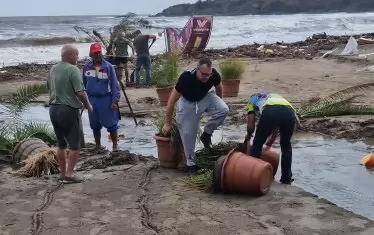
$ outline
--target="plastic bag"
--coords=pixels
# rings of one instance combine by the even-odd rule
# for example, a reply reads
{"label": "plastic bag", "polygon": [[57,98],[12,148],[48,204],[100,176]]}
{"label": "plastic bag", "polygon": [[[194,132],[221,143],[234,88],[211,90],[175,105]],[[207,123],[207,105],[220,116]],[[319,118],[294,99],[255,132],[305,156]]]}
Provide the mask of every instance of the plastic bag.
{"label": "plastic bag", "polygon": [[344,49],[341,53],[341,55],[354,55],[358,54],[358,44],[356,40],[356,39],[351,36],[348,41]]}

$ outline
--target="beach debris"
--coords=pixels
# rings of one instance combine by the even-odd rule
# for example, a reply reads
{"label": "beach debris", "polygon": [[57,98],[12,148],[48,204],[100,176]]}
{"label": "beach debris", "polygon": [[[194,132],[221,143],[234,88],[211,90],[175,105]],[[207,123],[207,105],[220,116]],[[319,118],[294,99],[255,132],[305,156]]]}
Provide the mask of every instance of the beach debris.
{"label": "beach debris", "polygon": [[37,152],[37,153],[30,156],[24,160],[22,162],[23,166],[14,174],[21,176],[26,177],[40,177],[44,175],[51,175],[59,173],[59,168],[56,149],[51,149],[41,152]]}
{"label": "beach debris", "polygon": [[239,46],[234,48],[218,49],[210,49],[198,53],[194,52],[184,55],[185,58],[200,58],[204,56],[212,57],[212,59],[223,57],[249,57],[262,59],[267,58],[278,57],[290,59],[300,58],[307,59],[311,59],[316,56],[322,51],[330,51],[336,49],[337,46],[342,45],[346,45],[351,38],[351,43],[357,42],[357,45],[366,44],[374,44],[374,33],[365,34],[348,36],[350,35],[337,36],[327,35],[325,32],[320,34],[315,34],[305,40],[291,43],[278,42],[270,44],[259,44],[257,43]]}
{"label": "beach debris", "polygon": [[358,53],[358,44],[356,40],[356,39],[351,36],[348,41],[344,49],[341,53],[341,55],[357,55]]}

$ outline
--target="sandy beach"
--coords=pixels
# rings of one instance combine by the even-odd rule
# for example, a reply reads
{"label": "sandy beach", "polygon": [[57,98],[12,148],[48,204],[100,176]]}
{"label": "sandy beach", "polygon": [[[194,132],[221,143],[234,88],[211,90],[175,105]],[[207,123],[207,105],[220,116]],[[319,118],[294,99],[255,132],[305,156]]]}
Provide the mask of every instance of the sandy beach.
{"label": "sandy beach", "polygon": [[[84,184],[58,186],[53,176],[36,179],[23,179],[10,175],[11,169],[6,166],[0,171],[0,208],[3,213],[0,218],[0,234],[25,234],[30,230],[34,234],[182,234],[224,234],[279,235],[351,234],[370,235],[374,234],[374,222],[370,220],[340,208],[329,202],[293,186],[285,186],[274,182],[269,193],[262,197],[256,197],[214,194],[207,194],[188,188],[179,182],[186,173],[158,168],[156,160],[142,158],[134,162],[102,169],[95,169],[82,172],[87,179]],[[303,101],[315,96],[324,96],[344,88],[360,83],[372,82],[373,73],[366,68],[372,64],[374,56],[358,57],[331,56],[323,59],[318,57],[325,51],[321,51],[312,58],[303,59],[269,58],[260,59],[242,57],[238,59],[246,63],[246,71],[241,82],[239,96],[235,98],[224,98],[230,108],[230,115],[226,122],[240,124],[246,121],[245,103],[248,96],[257,91],[273,91],[282,95],[297,107]],[[374,137],[374,121],[371,116],[343,116],[345,117],[311,119],[302,123],[302,131],[310,131],[322,133],[338,138],[345,138],[355,140]],[[4,68],[8,72],[0,73],[0,96],[5,97],[24,84],[46,81],[49,65],[39,65],[34,67]],[[126,92],[139,119],[152,116],[155,112],[165,110],[153,102],[158,99],[154,88],[128,88]],[[361,104],[372,104],[374,96],[371,92],[358,99]],[[360,46],[360,53],[369,54],[374,51],[373,45]],[[121,111],[124,116],[130,116],[129,111],[124,99],[122,98]],[[194,66],[196,60],[191,59],[182,61],[183,68]],[[219,55],[213,62],[216,67],[219,61]],[[39,102],[44,103],[47,97],[40,97]],[[87,149],[82,154],[87,157]],[[41,233],[37,233],[38,228],[42,228]],[[88,156],[98,158],[104,156]],[[87,158],[83,157],[80,164]]]}

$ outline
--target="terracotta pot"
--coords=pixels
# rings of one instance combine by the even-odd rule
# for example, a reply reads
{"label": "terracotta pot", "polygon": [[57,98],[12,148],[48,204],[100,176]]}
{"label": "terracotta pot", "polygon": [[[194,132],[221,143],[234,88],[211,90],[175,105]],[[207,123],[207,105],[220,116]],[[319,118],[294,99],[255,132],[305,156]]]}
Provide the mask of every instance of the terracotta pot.
{"label": "terracotta pot", "polygon": [[213,191],[216,192],[220,192],[221,190],[221,175],[223,164],[226,158],[226,156],[222,156],[216,161],[215,166],[213,172]]}
{"label": "terracotta pot", "polygon": [[171,138],[163,137],[155,135],[153,137],[156,141],[158,156],[159,163],[161,167],[168,168],[175,168],[177,167],[179,162],[177,157],[176,155],[176,151],[172,148]]}
{"label": "terracotta pot", "polygon": [[[273,169],[273,175],[275,176],[276,173],[278,168],[280,159],[280,155],[278,151],[274,148],[266,149],[265,145],[262,150],[261,159],[271,164],[271,165]],[[237,148],[235,149],[250,156],[250,151],[252,150],[252,146],[248,140],[248,146],[243,143],[239,143]],[[247,151],[248,147],[249,145],[249,152]]]}
{"label": "terracotta pot", "polygon": [[[274,177],[276,173],[279,165],[280,154],[273,148],[272,147],[269,149],[268,150],[266,146],[263,146],[262,150],[261,159],[271,164],[271,165],[273,169],[273,175]],[[248,140],[247,147],[247,155],[251,156],[252,146]]]}
{"label": "terracotta pot", "polygon": [[168,102],[168,101],[173,89],[173,87],[168,87],[170,88],[156,88],[156,91],[159,99],[160,105],[161,106],[166,106]]}
{"label": "terracotta pot", "polygon": [[233,149],[229,153],[226,157],[222,167],[221,176],[221,186],[222,192],[226,192],[247,193],[259,195],[264,195],[268,192],[273,181],[273,172],[272,168],[270,164],[260,159],[254,158]]}
{"label": "terracotta pot", "polygon": [[239,92],[240,82],[240,80],[238,79],[234,79],[230,80],[223,80],[221,81],[223,89],[223,97],[237,97]]}

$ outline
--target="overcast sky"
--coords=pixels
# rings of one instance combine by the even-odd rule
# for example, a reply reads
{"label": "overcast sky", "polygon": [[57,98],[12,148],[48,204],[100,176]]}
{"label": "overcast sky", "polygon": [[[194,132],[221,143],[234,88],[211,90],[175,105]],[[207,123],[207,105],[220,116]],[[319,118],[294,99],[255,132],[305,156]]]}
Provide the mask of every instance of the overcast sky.
{"label": "overcast sky", "polygon": [[172,5],[183,3],[193,3],[197,0],[1,0],[0,16],[43,16],[66,15],[100,15],[123,14],[130,12],[145,14],[155,14]]}

